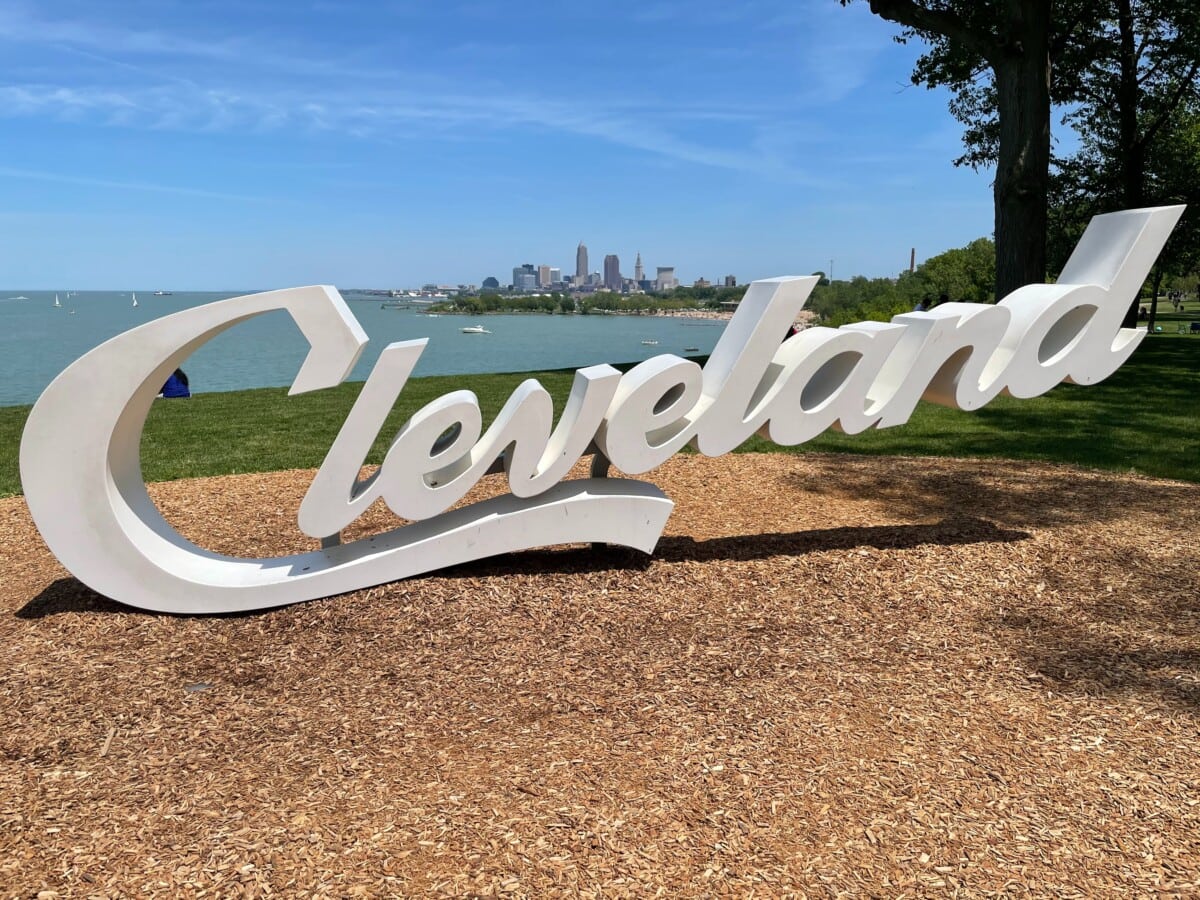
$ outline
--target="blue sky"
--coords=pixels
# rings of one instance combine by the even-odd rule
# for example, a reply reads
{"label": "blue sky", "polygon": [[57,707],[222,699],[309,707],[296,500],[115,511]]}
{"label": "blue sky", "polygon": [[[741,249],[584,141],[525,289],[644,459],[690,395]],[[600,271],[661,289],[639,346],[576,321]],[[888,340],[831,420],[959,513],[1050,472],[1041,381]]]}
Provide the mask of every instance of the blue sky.
{"label": "blue sky", "polygon": [[320,283],[349,287],[509,280],[513,265],[545,263],[573,272],[575,245],[584,239],[596,270],[606,253],[617,253],[627,275],[639,250],[647,267],[673,264],[683,282],[732,274],[747,279],[834,269],[835,275],[892,275],[907,265],[910,246],[921,259],[992,232],[991,174],[953,168],[961,131],[947,113],[945,94],[907,85],[917,48],[894,44],[895,28],[870,15],[864,2],[842,9],[835,0],[539,2],[278,2],[263,0],[0,2],[0,284],[13,288],[249,289]]}

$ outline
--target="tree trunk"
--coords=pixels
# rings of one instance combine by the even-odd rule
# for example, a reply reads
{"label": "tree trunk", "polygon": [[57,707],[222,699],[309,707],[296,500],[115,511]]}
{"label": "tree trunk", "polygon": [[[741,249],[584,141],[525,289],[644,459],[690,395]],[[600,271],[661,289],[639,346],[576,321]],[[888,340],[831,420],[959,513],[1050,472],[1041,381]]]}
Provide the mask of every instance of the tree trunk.
{"label": "tree trunk", "polygon": [[[1116,100],[1119,135],[1118,153],[1121,170],[1121,209],[1141,209],[1145,204],[1145,147],[1139,132],[1139,101],[1138,64],[1135,29],[1130,0],[1117,0],[1117,18],[1119,34],[1119,71]],[[1123,322],[1123,328],[1138,327],[1139,297],[1134,297]]]}
{"label": "tree trunk", "polygon": [[1164,273],[1161,266],[1156,265],[1153,271],[1153,289],[1151,302],[1149,312],[1147,326],[1149,333],[1154,334],[1157,310],[1159,290],[1164,277]]}
{"label": "tree trunk", "polygon": [[1026,284],[1044,282],[1046,274],[1046,245],[1048,176],[1050,155],[1050,4],[1042,0],[1006,0],[1007,36],[999,49],[994,68],[998,102],[999,137],[998,160],[994,189],[995,203],[995,236],[997,252],[997,300]]}
{"label": "tree trunk", "polygon": [[1046,274],[1046,240],[1050,150],[1051,0],[992,0],[1001,18],[997,24],[982,26],[971,17],[960,14],[957,3],[923,3],[912,0],[869,0],[872,13],[920,32],[937,34],[986,60],[993,71],[996,85],[999,135],[995,184],[995,236],[997,252],[996,295],[998,299],[1027,284],[1044,282]]}
{"label": "tree trunk", "polygon": [[1139,103],[1138,62],[1131,0],[1117,0],[1117,14],[1119,34],[1119,78],[1117,88],[1119,143],[1123,204],[1125,209],[1141,208],[1144,204],[1145,188],[1145,147],[1141,139],[1139,128]]}

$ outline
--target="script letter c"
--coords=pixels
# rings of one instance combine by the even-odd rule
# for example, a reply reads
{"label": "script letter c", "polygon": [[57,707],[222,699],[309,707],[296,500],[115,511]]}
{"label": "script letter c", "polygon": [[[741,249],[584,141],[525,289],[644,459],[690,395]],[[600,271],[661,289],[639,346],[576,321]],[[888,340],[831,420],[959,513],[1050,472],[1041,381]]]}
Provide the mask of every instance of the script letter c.
{"label": "script letter c", "polygon": [[368,339],[337,291],[328,286],[312,286],[239,297],[177,312],[124,333],[95,348],[63,371],[42,394],[26,421],[20,455],[22,483],[30,512],[49,548],[76,577],[101,594],[129,605],[165,612],[210,614],[261,609],[333,595],[500,553],[572,540],[614,543],[651,551],[674,505],[653,486],[623,479],[583,480],[558,485],[530,502],[504,496],[347,545],[270,559],[228,557],[200,548],[179,535],[162,517],[147,493],[140,467],[140,440],[146,417],[165,378],[198,347],[236,323],[281,308],[292,316],[311,348],[289,392],[293,394],[338,385],[352,369]]}

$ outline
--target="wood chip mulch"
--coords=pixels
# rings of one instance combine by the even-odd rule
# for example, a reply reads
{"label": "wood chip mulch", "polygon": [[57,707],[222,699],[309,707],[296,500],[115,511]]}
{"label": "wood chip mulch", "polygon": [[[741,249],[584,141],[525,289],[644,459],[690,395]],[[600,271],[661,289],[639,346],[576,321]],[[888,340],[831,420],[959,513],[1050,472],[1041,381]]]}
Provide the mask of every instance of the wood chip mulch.
{"label": "wood chip mulch", "polygon": [[[656,555],[581,547],[523,553],[330,599],[254,615],[202,618],[148,614],[104,600],[71,578],[46,552],[19,497],[0,501],[0,649],[0,894],[7,896],[739,896],[1168,896],[1200,893],[1200,486],[1018,462],[735,454],[715,460],[681,455],[650,475],[678,503]],[[295,531],[295,511],[312,473],[286,472],[152,485],[154,498],[179,529],[221,551],[269,556],[313,546]],[[359,532],[390,528],[386,511],[371,513]]]}

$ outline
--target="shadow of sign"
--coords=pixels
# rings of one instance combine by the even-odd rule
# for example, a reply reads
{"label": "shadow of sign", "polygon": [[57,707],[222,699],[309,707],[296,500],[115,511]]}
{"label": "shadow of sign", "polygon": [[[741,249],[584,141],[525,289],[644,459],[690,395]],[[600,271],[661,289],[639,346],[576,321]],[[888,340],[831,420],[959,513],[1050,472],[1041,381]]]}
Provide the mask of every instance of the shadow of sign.
{"label": "shadow of sign", "polygon": [[[1038,679],[1059,691],[1078,696],[1127,696],[1164,702],[1194,712],[1200,708],[1200,651],[1196,644],[1196,624],[1200,615],[1200,576],[1190,549],[1174,550],[1168,541],[1158,541],[1153,548],[1101,543],[1090,552],[1086,564],[1073,567],[1044,567],[1041,571],[1043,596],[1010,596],[1000,608],[980,618],[980,631],[1004,635],[1004,643]],[[1194,517],[1177,512],[1180,527],[1189,533],[1194,527]],[[1159,499],[1148,490],[1142,507],[1153,507]]]}
{"label": "shadow of sign", "polygon": [[[646,570],[657,561],[663,563],[757,560],[867,547],[882,550],[907,549],[923,545],[948,546],[982,543],[1005,543],[1027,540],[1029,533],[999,527],[985,520],[967,517],[953,517],[931,524],[835,528],[714,538],[699,541],[687,536],[668,536],[661,539],[653,557],[621,547],[529,550],[464,564],[412,580],[449,580],[464,578],[583,574],[601,572]],[[58,579],[13,614],[20,619],[39,619],[63,613],[143,615],[167,615],[125,606],[102,596],[72,577]],[[232,617],[254,616],[275,611],[271,609],[227,614]]]}

